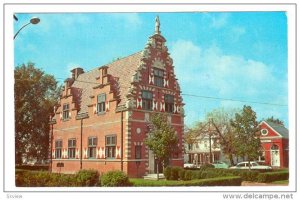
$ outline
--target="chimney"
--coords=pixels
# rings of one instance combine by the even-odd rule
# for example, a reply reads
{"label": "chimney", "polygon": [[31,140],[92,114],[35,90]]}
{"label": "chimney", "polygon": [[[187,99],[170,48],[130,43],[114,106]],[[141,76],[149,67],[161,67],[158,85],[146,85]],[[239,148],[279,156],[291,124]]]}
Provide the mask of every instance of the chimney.
{"label": "chimney", "polygon": [[100,74],[100,78],[99,76],[100,80],[101,85],[102,84],[106,84],[108,81],[108,66],[103,66],[99,68]]}
{"label": "chimney", "polygon": [[73,80],[77,79],[79,75],[84,73],[84,70],[83,69],[78,67],[79,68],[75,68],[71,70],[72,74],[72,78]]}

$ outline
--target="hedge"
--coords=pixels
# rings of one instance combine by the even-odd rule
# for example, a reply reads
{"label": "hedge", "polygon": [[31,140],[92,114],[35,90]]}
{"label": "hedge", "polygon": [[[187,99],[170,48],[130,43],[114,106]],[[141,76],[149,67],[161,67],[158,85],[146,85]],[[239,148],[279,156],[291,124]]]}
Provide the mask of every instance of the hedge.
{"label": "hedge", "polygon": [[132,179],[129,180],[133,183],[133,186],[138,187],[147,187],[151,186],[155,187],[166,186],[240,186],[242,181],[241,177],[236,176],[232,176],[230,177],[223,177],[208,179],[199,179],[186,181],[164,180],[158,180],[160,181],[154,180]]}
{"label": "hedge", "polygon": [[129,178],[128,177],[124,172],[115,170],[117,171],[111,171],[106,173],[102,175],[101,180],[101,186],[108,187],[114,187],[119,186],[117,187],[124,186],[131,186],[131,182],[129,182]]}
{"label": "hedge", "polygon": [[42,171],[22,171],[18,170],[17,169],[15,179],[17,188],[18,187],[60,187],[83,186],[98,186],[99,184],[99,173],[95,170],[82,170],[78,172],[75,174],[61,174],[53,173]]}
{"label": "hedge", "polygon": [[258,175],[257,180],[259,182],[269,183],[270,182],[284,180],[288,180],[289,178],[289,172],[287,171],[279,171],[277,172],[272,172],[262,173]]}
{"label": "hedge", "polygon": [[19,165],[15,167],[17,168],[15,169],[28,170],[41,171],[45,171],[49,170],[49,166],[47,165]]}

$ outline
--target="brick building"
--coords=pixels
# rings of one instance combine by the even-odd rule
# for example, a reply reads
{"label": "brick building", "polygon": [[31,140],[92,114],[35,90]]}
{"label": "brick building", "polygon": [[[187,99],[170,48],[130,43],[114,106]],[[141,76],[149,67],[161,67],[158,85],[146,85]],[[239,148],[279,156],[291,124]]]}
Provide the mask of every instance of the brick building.
{"label": "brick building", "polygon": [[180,151],[174,153],[170,159],[172,165],[183,166],[183,148],[182,139],[184,122],[182,109],[183,103],[178,82],[174,73],[174,67],[166,46],[166,39],[161,35],[159,18],[157,16],[155,24],[155,33],[149,38],[144,50],[86,72],[81,68],[72,69],[72,77],[65,80],[65,86],[58,104],[54,109],[55,113],[50,121],[51,131],[51,170],[54,172],[73,173],[81,169],[96,169],[101,173],[113,170],[122,170],[131,177],[139,177],[156,171],[154,155],[143,142],[147,134],[147,126],[151,113],[158,112],[166,113],[169,121],[178,134]]}
{"label": "brick building", "polygon": [[262,121],[259,126],[260,126],[260,135],[262,150],[261,148],[262,156],[258,159],[261,161],[275,168],[285,168],[289,166],[289,134],[288,129],[281,125],[268,121]]}

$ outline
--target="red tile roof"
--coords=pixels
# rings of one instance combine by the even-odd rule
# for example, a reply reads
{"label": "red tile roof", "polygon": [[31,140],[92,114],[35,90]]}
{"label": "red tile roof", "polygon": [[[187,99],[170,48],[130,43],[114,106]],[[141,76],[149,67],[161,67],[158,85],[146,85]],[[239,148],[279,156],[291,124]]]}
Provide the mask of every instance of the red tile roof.
{"label": "red tile roof", "polygon": [[[128,90],[131,85],[132,77],[136,72],[139,66],[142,56],[142,52],[138,52],[132,55],[116,60],[111,63],[103,65],[108,67],[107,73],[111,75],[116,79],[119,86],[120,101],[119,105],[124,105],[126,102],[126,97]],[[96,78],[100,76],[99,66],[97,68],[79,75],[78,77],[74,82],[72,86],[73,90],[80,91],[80,94],[76,97],[76,101],[80,107],[78,114],[88,112],[88,105],[91,104],[91,100],[90,96],[95,95],[93,91],[93,87],[97,86],[99,84]]]}

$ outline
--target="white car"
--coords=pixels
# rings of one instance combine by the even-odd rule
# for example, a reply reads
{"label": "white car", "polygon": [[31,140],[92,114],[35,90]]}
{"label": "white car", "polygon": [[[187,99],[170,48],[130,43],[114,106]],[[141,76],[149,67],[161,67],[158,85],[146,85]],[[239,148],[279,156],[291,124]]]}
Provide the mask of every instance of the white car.
{"label": "white car", "polygon": [[184,168],[196,168],[196,165],[191,163],[185,163],[184,166]]}
{"label": "white car", "polygon": [[[256,162],[252,161],[250,161],[250,169],[263,170],[268,170],[272,169],[272,167],[264,165],[261,165]],[[241,162],[236,165],[237,166],[230,167],[230,169],[249,169],[249,162],[247,161],[243,162]]]}

